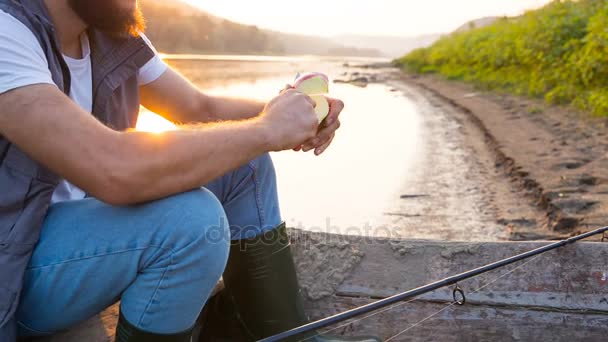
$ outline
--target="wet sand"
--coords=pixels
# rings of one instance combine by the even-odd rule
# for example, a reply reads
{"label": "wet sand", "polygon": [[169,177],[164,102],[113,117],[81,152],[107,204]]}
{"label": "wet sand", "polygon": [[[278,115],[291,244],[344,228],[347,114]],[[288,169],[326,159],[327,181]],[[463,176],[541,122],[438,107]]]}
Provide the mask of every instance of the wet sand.
{"label": "wet sand", "polygon": [[393,80],[388,82],[416,102],[422,114],[423,125],[422,144],[420,151],[421,158],[416,169],[407,179],[394,211],[390,213],[393,219],[392,226],[400,226],[403,233],[402,237],[412,239],[429,239],[467,241],[484,241],[507,240],[511,238],[509,231],[500,219],[513,220],[525,218],[538,220],[543,214],[527,203],[522,203],[520,192],[501,171],[495,167],[495,158],[492,150],[486,143],[483,132],[471,123],[467,115],[431,92],[397,80]]}
{"label": "wet sand", "polygon": [[[379,81],[392,85],[395,90],[415,99],[425,113],[425,160],[417,175],[403,191],[402,199],[391,214],[397,223],[410,228],[408,237],[416,237],[421,230],[438,237],[453,240],[483,240],[483,236],[514,240],[557,239],[605,225],[608,219],[608,178],[605,171],[608,166],[608,139],[605,132],[608,120],[592,117],[568,107],[549,106],[541,101],[490,92],[481,91],[461,82],[447,81],[434,76],[407,75],[395,69],[385,68]],[[455,225],[466,228],[464,234],[449,228]]]}

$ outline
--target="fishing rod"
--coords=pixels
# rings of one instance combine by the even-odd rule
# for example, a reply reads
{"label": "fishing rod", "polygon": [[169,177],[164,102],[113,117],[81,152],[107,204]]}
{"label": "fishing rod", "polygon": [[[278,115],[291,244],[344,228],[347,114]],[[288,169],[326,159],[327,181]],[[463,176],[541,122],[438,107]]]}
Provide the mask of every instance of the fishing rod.
{"label": "fishing rod", "polygon": [[[388,306],[456,283],[508,265],[576,242],[583,239],[600,234],[604,234],[604,241],[608,230],[608,226],[563,240],[508,258],[453,276],[420,287],[359,307],[307,324],[260,340],[257,342],[273,342],[282,341],[288,338],[298,336],[315,331],[322,328],[342,322],[347,320]],[[461,290],[459,294],[463,294]]]}

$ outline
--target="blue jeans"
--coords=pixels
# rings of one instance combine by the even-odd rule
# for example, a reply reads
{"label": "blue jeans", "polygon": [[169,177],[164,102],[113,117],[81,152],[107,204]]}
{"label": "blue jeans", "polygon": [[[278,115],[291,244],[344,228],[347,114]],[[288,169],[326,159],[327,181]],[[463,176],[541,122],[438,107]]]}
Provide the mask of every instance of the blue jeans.
{"label": "blue jeans", "polygon": [[192,327],[205,302],[222,274],[228,258],[230,240],[253,237],[278,226],[281,221],[278,204],[275,172],[269,154],[259,158],[209,184],[203,188],[145,204],[123,207],[110,206],[92,198],[60,203],[52,205],[45,220],[39,241],[25,274],[25,282],[17,314],[20,336],[40,336],[62,331],[96,314],[121,299],[121,312],[130,323],[145,331],[166,334],[181,332]]}

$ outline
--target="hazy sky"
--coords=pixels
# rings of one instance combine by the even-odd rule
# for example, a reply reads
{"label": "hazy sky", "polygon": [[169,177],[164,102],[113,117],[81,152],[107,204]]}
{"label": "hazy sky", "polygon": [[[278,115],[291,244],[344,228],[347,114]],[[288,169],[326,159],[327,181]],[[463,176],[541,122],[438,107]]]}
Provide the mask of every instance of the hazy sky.
{"label": "hazy sky", "polygon": [[469,20],[486,16],[501,15],[517,15],[528,9],[538,7],[551,1],[547,0],[297,0],[184,0],[213,14],[240,22],[281,31],[320,35],[333,35],[347,33],[374,35],[413,35],[449,32]]}

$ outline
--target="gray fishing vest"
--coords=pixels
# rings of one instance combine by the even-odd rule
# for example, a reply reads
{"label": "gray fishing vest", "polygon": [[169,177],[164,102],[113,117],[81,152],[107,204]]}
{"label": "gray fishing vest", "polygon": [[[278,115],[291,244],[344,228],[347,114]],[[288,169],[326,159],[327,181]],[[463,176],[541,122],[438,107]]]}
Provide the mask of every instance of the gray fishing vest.
{"label": "gray fishing vest", "polygon": [[[61,178],[32,159],[9,141],[0,135],[0,342],[14,342],[16,338],[16,327],[15,314],[23,282],[24,271],[39,237],[40,229],[50,203],[51,196]],[[108,126],[117,130],[124,130],[135,126],[139,110],[138,70],[153,57],[154,53],[141,38],[119,38],[111,37],[95,30],[88,30],[91,49],[93,88],[93,116]],[[51,18],[42,0],[0,0],[0,9],[12,15],[32,31],[44,51],[53,80],[64,93],[69,95],[70,87],[70,73],[62,56]]]}

